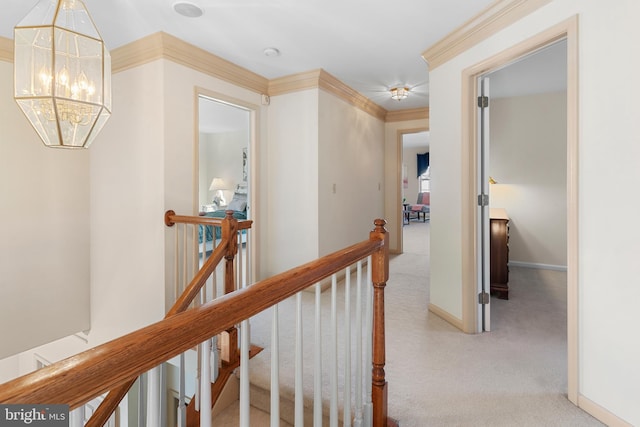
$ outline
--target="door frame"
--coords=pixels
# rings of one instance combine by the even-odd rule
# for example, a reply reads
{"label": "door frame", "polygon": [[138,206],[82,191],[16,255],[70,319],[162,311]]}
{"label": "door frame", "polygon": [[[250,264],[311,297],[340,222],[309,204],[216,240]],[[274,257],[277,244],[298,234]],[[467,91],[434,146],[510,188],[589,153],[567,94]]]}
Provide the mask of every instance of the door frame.
{"label": "door frame", "polygon": [[[193,187],[193,209],[196,216],[199,209],[198,205],[199,171],[199,147],[200,143],[199,132],[199,103],[201,96],[248,111],[250,115],[249,131],[250,129],[248,152],[248,175],[249,195],[248,206],[250,210],[250,218],[255,222],[260,214],[258,207],[260,190],[259,185],[260,180],[259,161],[260,156],[259,149],[259,140],[260,106],[249,102],[226,95],[222,93],[195,86],[194,91],[194,132]],[[249,280],[254,280],[258,278],[257,274],[260,270],[260,250],[260,233],[254,230],[250,247],[250,264]]]}
{"label": "door frame", "polygon": [[397,248],[397,253],[404,253],[403,238],[404,214],[402,208],[402,198],[403,188],[402,175],[403,153],[403,138],[405,134],[411,134],[423,132],[429,132],[429,126],[423,127],[396,130],[396,157],[397,161],[396,170],[396,190],[397,197],[395,205],[396,215],[397,220],[396,222]]}
{"label": "door frame", "polygon": [[462,180],[462,310],[462,323],[464,332],[475,333],[477,329],[477,236],[477,208],[476,204],[477,174],[477,131],[476,99],[478,95],[477,78],[562,39],[567,39],[567,217],[567,307],[568,399],[577,406],[579,385],[578,322],[578,209],[578,148],[579,144],[578,121],[579,114],[578,93],[578,16],[576,15],[534,36],[464,70],[462,74]]}

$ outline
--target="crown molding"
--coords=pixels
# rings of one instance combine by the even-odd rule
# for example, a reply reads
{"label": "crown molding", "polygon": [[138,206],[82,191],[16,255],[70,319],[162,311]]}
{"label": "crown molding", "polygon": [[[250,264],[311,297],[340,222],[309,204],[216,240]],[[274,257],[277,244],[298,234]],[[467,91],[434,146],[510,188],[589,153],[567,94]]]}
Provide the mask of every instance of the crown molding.
{"label": "crown molding", "polygon": [[124,46],[111,50],[112,62],[112,72],[115,73],[159,59],[166,59],[211,76],[224,80],[233,84],[258,93],[266,93],[268,89],[268,79],[199,48],[166,33],[159,32]]}
{"label": "crown molding", "polygon": [[479,43],[527,15],[551,2],[553,0],[496,0],[481,12],[469,20],[429,48],[422,55],[423,59],[428,63],[430,71]]}
{"label": "crown molding", "polygon": [[269,81],[268,88],[268,96],[274,96],[310,89],[318,88],[319,86],[320,75],[322,71],[321,69],[317,69],[292,75],[276,78]]}
{"label": "crown molding", "polygon": [[429,106],[424,108],[420,108],[400,110],[388,111],[385,117],[385,122],[397,122],[415,120],[420,120],[429,119]]}
{"label": "crown molding", "polygon": [[[272,96],[309,89],[322,89],[375,117],[386,122],[393,122],[428,118],[428,108],[394,111],[388,111],[345,84],[329,73],[320,69],[274,79],[270,80],[163,32],[158,32],[121,47],[111,50],[112,70],[113,74],[160,59],[167,59],[185,66],[258,93],[265,93]],[[13,40],[0,37],[0,59],[13,63]]]}
{"label": "crown molding", "polygon": [[319,69],[274,79],[269,82],[269,96],[275,96],[308,89],[322,89],[377,118],[384,121],[387,111],[366,97],[350,87],[329,73],[321,69]]}
{"label": "crown molding", "polygon": [[112,69],[112,73],[117,73],[163,58],[163,48],[162,33],[155,33],[123,46],[110,50]]}
{"label": "crown molding", "polygon": [[0,60],[8,62],[14,62],[14,44],[13,40],[0,36]]}
{"label": "crown molding", "polygon": [[388,111],[355,90],[348,86],[332,75],[323,70],[320,71],[319,87],[341,98],[356,107],[384,121]]}

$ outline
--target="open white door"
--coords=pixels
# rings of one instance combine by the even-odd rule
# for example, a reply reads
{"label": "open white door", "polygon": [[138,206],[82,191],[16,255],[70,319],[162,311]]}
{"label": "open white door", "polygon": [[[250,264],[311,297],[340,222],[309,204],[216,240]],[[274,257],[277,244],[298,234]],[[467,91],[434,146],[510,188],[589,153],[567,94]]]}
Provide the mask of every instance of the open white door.
{"label": "open white door", "polygon": [[477,251],[478,255],[478,311],[477,332],[490,331],[490,238],[489,229],[490,225],[489,210],[489,178],[488,174],[489,166],[489,78],[481,76],[478,80],[478,147],[477,166],[478,174],[477,179],[478,209],[477,215],[478,245]]}

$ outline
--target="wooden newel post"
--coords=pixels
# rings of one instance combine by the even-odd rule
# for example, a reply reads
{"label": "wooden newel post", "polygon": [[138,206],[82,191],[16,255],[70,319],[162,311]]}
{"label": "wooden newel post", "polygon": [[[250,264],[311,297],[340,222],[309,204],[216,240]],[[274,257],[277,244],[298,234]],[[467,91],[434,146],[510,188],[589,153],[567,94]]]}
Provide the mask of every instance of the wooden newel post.
{"label": "wooden newel post", "polygon": [[222,222],[221,229],[221,236],[223,240],[228,240],[229,242],[225,256],[225,273],[224,277],[225,285],[225,294],[235,291],[234,259],[237,254],[238,250],[237,231],[238,233],[238,221],[233,216],[233,210],[227,210],[226,215]]}
{"label": "wooden newel post", "polygon": [[370,234],[370,240],[381,240],[385,243],[372,256],[373,307],[372,372],[372,392],[373,414],[373,427],[387,427],[387,382],[385,378],[385,336],[384,289],[389,276],[389,258],[388,233],[385,227],[386,221],[382,219],[374,220],[375,228]]}
{"label": "wooden newel post", "polygon": [[[234,260],[238,252],[238,241],[237,237],[238,229],[238,221],[233,216],[234,211],[227,209],[225,217],[222,223],[221,238],[229,242],[225,256],[224,291],[226,295],[236,290]],[[238,333],[236,327],[231,327],[220,335],[221,358],[224,362],[231,363],[236,363],[239,358],[238,343]]]}

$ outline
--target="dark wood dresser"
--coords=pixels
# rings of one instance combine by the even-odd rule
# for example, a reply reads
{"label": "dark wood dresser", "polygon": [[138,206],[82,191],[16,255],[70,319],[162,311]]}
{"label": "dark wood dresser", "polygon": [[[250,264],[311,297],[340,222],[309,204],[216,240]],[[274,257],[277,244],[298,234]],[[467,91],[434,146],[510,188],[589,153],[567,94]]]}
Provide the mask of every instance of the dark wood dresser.
{"label": "dark wood dresser", "polygon": [[509,288],[508,284],[509,278],[509,271],[508,267],[509,255],[509,218],[505,209],[499,208],[490,208],[490,293],[502,299],[508,299]]}

